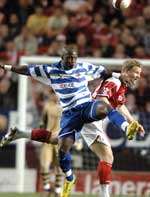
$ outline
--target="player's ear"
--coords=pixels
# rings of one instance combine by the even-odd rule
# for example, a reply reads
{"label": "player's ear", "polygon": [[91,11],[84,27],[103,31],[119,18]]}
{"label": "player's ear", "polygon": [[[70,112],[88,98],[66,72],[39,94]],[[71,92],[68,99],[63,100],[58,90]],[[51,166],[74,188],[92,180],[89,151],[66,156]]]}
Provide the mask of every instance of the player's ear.
{"label": "player's ear", "polygon": [[124,65],[121,70],[121,72],[127,72],[127,69]]}

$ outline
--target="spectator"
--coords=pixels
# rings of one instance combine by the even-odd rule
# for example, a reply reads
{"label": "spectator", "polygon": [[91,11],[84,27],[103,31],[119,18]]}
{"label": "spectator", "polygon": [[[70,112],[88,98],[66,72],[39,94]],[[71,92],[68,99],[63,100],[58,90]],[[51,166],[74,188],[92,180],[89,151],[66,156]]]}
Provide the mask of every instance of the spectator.
{"label": "spectator", "polygon": [[15,13],[12,13],[9,17],[8,27],[9,29],[9,36],[12,40],[13,39],[19,34],[21,29],[21,25],[18,17]]}
{"label": "spectator", "polygon": [[5,40],[8,39],[9,33],[8,34],[9,29],[8,31],[8,26],[3,24],[4,25],[0,25],[0,52],[3,52],[5,47],[4,48],[5,42]]}
{"label": "spectator", "polygon": [[91,15],[90,15],[83,10],[81,9],[77,11],[76,15],[77,29],[78,27],[79,31],[82,31],[88,35],[86,36],[89,36],[88,32],[90,28],[92,20],[92,19]]}
{"label": "spectator", "polygon": [[5,44],[5,51],[7,62],[8,64],[12,63],[10,64],[16,65],[18,61],[19,54],[18,54],[15,44],[12,40],[7,40]]}
{"label": "spectator", "polygon": [[38,6],[36,6],[35,9],[35,13],[31,14],[28,19],[26,25],[27,23],[27,26],[33,34],[37,36],[42,35],[46,32],[46,25],[44,24],[47,24],[47,19],[48,21],[47,15],[46,17],[43,13],[43,11],[42,7]]}
{"label": "spectator", "polygon": [[145,33],[144,38],[143,36],[143,41],[145,52],[146,56],[147,54],[150,59],[150,25],[149,27],[148,25],[147,30]]}
{"label": "spectator", "polygon": [[147,58],[143,47],[141,46],[137,46],[134,50],[134,57],[137,58],[142,59]]}
{"label": "spectator", "polygon": [[76,39],[76,43],[78,47],[78,52],[79,56],[83,57],[89,55],[90,51],[90,47],[88,46],[88,42],[87,38],[85,34],[81,32],[80,31],[77,35]]}
{"label": "spectator", "polygon": [[69,17],[69,22],[67,26],[64,30],[64,33],[67,39],[67,41],[66,39],[67,44],[75,44],[76,42],[76,37],[79,31],[78,27],[77,29],[77,23],[76,18],[74,15]]}
{"label": "spectator", "polygon": [[100,44],[102,53],[103,58],[104,57],[108,57],[106,58],[111,57],[112,57],[114,50],[112,46],[110,45],[109,40],[109,36],[101,36]]}
{"label": "spectator", "polygon": [[56,38],[57,43],[58,42],[61,49],[66,45],[66,36],[62,34],[58,35]]}
{"label": "spectator", "polygon": [[17,98],[17,90],[16,85],[13,81],[6,77],[2,79],[0,83],[0,111],[4,111],[3,110],[7,111],[16,109],[17,100],[16,96]]}
{"label": "spectator", "polygon": [[77,11],[82,10],[86,12],[91,11],[92,9],[91,5],[93,5],[89,2],[84,0],[65,0],[64,5],[64,9],[70,13],[70,12],[72,13],[76,13]]}
{"label": "spectator", "polygon": [[102,29],[106,26],[104,22],[103,23],[103,19],[100,13],[98,12],[94,14],[93,17],[93,22],[91,26],[92,32],[92,40],[93,44],[92,42],[93,47],[99,47],[100,45],[100,38]]}
{"label": "spectator", "polygon": [[97,58],[103,57],[102,56],[102,54],[100,48],[92,48],[91,50],[92,50],[91,52],[91,56]]}
{"label": "spectator", "polygon": [[135,19],[135,24],[133,30],[134,35],[135,35],[139,42],[141,42],[142,39],[145,34],[146,30],[146,26],[144,17],[142,16],[140,16]]}
{"label": "spectator", "polygon": [[135,93],[137,105],[138,106],[140,111],[141,111],[145,110],[143,108],[143,106],[145,106],[146,101],[149,101],[150,99],[150,89],[147,85],[147,81],[146,78],[142,77],[141,78],[140,80],[139,80],[137,88],[135,89]]}
{"label": "spectator", "polygon": [[60,48],[59,43],[55,40],[53,41],[52,42],[49,47],[47,53],[49,56],[59,56]]}
{"label": "spectator", "polygon": [[67,16],[63,11],[61,7],[57,7],[55,10],[55,11],[52,16],[51,15],[48,19],[47,27],[49,32],[49,35],[53,38],[54,36],[54,38],[58,35],[63,33],[64,28],[68,25],[68,18]]}
{"label": "spectator", "polygon": [[25,25],[29,16],[34,12],[34,6],[32,1],[28,0],[18,0],[17,12],[19,16],[20,22],[22,25]]}
{"label": "spectator", "polygon": [[125,49],[124,45],[120,44],[118,44],[115,49],[113,56],[113,57],[118,59],[119,58],[126,58]]}
{"label": "spectator", "polygon": [[26,27],[24,26],[22,29],[20,34],[16,37],[14,41],[18,52],[23,55],[23,54],[30,55],[36,54],[38,45],[37,40],[35,36],[31,34],[30,30]]}
{"label": "spectator", "polygon": [[128,38],[128,40],[125,46],[126,50],[126,53],[128,57],[134,57],[134,49],[136,48],[137,44],[137,42],[134,36],[133,35],[129,35]]}
{"label": "spectator", "polygon": [[144,7],[143,12],[143,14],[147,27],[150,23],[150,5],[148,5]]}
{"label": "spectator", "polygon": [[7,0],[1,0],[0,3],[0,24],[4,24],[7,20],[7,15],[6,6]]}

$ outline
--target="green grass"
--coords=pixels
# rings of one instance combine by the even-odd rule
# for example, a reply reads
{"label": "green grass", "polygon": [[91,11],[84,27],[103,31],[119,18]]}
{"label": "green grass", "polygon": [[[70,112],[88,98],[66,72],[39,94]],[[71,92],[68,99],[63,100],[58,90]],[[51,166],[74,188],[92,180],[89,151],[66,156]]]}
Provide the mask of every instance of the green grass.
{"label": "green grass", "polygon": [[28,193],[23,194],[13,193],[0,193],[0,197],[40,197],[40,195],[38,194],[32,194],[34,193],[28,194],[30,193],[26,194]]}
{"label": "green grass", "polygon": [[[0,197],[53,197],[51,196],[44,195],[42,194],[28,193],[21,194],[15,193],[0,193]],[[71,197],[97,197],[97,195],[71,195]],[[134,196],[130,196],[132,195],[128,196],[124,196],[120,195],[122,196],[112,196],[115,197],[136,197]]]}

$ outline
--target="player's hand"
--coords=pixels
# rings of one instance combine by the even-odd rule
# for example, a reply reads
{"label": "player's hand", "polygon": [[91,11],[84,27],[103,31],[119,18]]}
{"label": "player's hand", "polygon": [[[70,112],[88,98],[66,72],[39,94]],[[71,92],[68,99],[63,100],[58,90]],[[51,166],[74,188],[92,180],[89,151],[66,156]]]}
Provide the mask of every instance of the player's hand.
{"label": "player's hand", "polygon": [[140,123],[139,125],[138,132],[140,135],[140,136],[144,137],[145,133],[145,131],[142,125]]}

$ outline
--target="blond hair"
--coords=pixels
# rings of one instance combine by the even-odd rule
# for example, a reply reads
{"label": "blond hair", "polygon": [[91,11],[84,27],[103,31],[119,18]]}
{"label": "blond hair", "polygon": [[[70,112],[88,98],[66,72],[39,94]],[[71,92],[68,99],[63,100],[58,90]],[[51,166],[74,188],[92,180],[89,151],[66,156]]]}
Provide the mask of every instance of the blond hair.
{"label": "blond hair", "polygon": [[129,71],[130,70],[134,67],[138,67],[141,68],[142,66],[140,62],[138,60],[134,59],[130,59],[126,60],[123,64],[123,67],[122,68]]}

